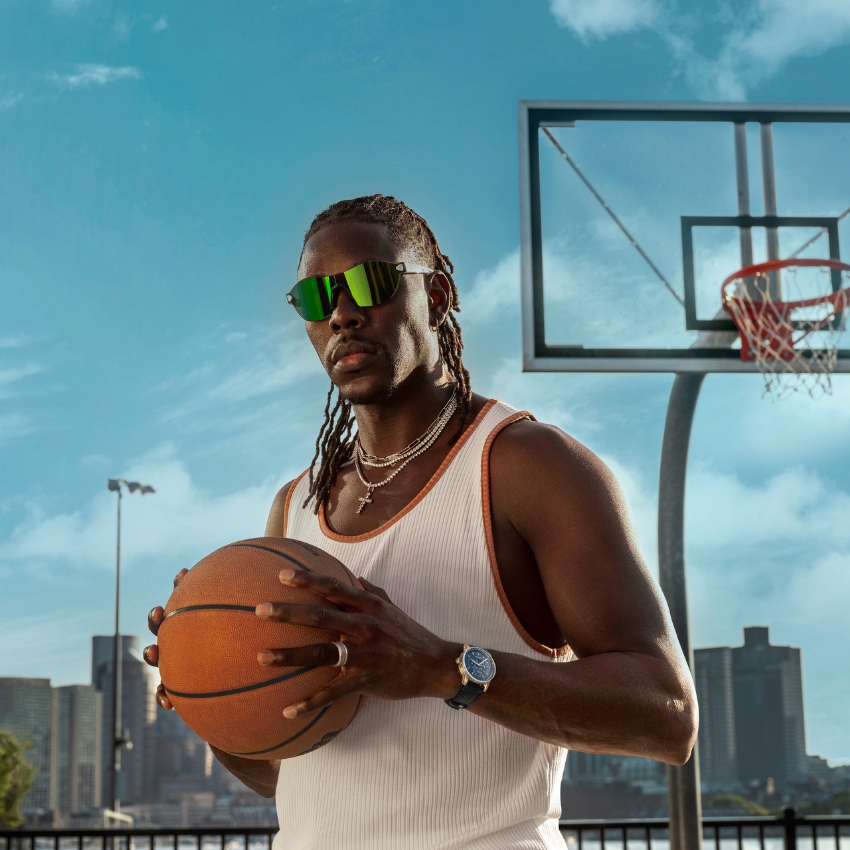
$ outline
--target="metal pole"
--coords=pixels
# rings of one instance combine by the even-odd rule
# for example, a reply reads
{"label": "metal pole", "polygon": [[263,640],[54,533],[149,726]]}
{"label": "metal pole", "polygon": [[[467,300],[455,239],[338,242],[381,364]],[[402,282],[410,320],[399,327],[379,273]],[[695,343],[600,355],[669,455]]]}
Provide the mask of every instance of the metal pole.
{"label": "metal pole", "polygon": [[122,491],[119,483],[117,505],[116,569],[115,616],[115,627],[113,661],[113,675],[112,679],[113,693],[112,734],[111,738],[112,752],[111,790],[110,799],[112,810],[118,812],[120,805],[118,779],[120,771],[121,749],[121,741],[123,733],[121,696],[122,682],[122,660],[120,626],[120,557],[121,535],[121,511]]}
{"label": "metal pole", "polygon": [[[766,216],[777,215],[777,205],[773,150],[772,123],[760,123],[761,160],[764,206],[764,212]],[[768,227],[766,231],[766,248],[768,260],[780,258],[778,228]],[[771,297],[775,299],[781,299],[781,281],[778,273],[771,273],[768,278]]]}
{"label": "metal pole", "polygon": [[[668,405],[662,448],[659,481],[658,536],[659,546],[659,580],[669,606],[674,627],[688,665],[693,668],[689,636],[685,567],[684,522],[684,504],[688,451],[694,413],[705,374],[677,374],[674,380]],[[695,746],[690,760],[684,765],[667,767],[671,850],[700,850],[702,835],[698,750]]]}

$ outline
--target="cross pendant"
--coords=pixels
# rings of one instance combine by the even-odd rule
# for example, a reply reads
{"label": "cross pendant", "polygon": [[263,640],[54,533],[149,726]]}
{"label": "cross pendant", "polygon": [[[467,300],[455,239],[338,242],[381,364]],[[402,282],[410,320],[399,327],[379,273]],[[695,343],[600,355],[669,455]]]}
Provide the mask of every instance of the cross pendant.
{"label": "cross pendant", "polygon": [[366,496],[358,498],[360,505],[356,512],[359,515],[364,509],[366,505],[373,502],[371,495],[372,491],[371,488],[367,490]]}

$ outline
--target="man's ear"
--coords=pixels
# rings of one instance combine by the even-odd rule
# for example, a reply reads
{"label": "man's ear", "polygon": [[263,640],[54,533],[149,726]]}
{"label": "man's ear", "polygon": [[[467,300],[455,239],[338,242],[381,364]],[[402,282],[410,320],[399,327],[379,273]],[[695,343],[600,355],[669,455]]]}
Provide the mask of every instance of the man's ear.
{"label": "man's ear", "polygon": [[428,299],[429,313],[429,325],[435,329],[442,324],[453,305],[452,299],[451,285],[445,273],[437,271],[431,274],[426,279],[426,291]]}

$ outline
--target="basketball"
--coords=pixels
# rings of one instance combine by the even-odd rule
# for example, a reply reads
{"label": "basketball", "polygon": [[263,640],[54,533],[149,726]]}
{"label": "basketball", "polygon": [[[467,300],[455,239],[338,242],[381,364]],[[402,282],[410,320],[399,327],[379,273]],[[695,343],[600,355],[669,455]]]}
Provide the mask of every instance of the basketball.
{"label": "basketball", "polygon": [[269,537],[239,541],[220,548],[201,560],[186,574],[169,599],[157,636],[161,681],[176,712],[192,730],[211,745],[232,754],[249,759],[287,759],[318,749],[342,732],[356,715],[364,698],[354,693],[312,714],[292,719],[284,718],[282,709],[319,691],[340,673],[334,667],[263,667],[257,661],[258,650],[284,648],[337,641],[340,635],[309,627],[261,620],[254,612],[260,602],[333,605],[310,591],[281,585],[278,572],[287,567],[325,574],[359,587],[358,581],[342,563],[318,548],[290,539]]}

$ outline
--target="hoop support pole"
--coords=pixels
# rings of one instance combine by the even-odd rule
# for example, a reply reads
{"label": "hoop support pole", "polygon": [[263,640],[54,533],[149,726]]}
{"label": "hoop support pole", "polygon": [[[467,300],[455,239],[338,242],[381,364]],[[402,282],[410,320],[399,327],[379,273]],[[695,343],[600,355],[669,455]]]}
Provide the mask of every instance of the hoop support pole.
{"label": "hoop support pole", "polygon": [[[686,475],[690,439],[696,406],[705,375],[677,373],[674,380],[668,404],[662,446],[659,477],[658,532],[659,581],[669,607],[675,631],[689,667],[693,670],[692,652],[690,647],[685,566],[684,515]],[[671,850],[702,850],[701,801],[698,756],[696,744],[691,757],[683,766],[668,766],[667,772],[670,825],[669,833]]]}

